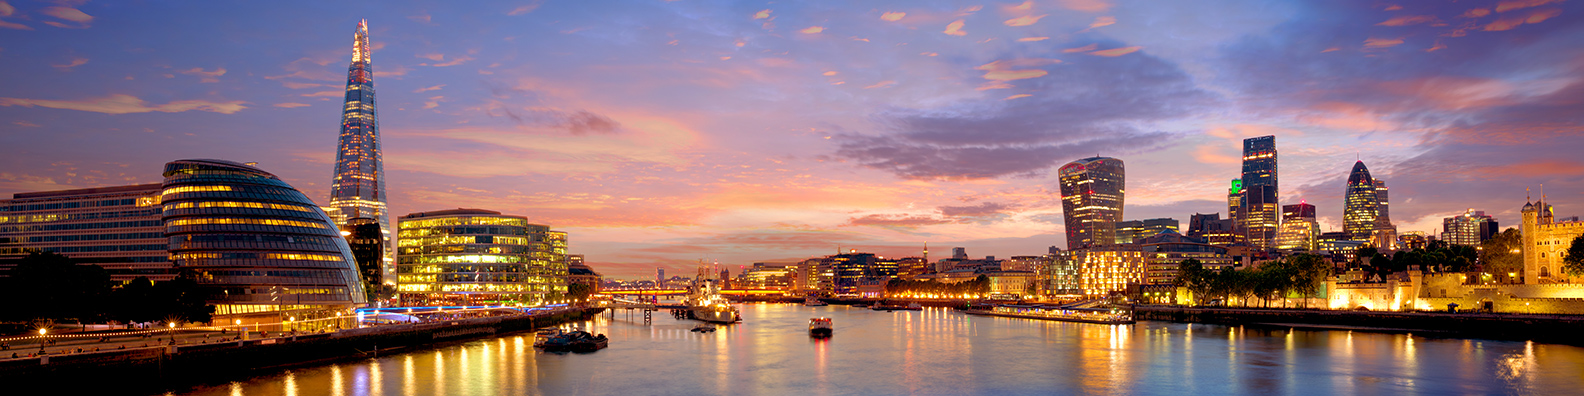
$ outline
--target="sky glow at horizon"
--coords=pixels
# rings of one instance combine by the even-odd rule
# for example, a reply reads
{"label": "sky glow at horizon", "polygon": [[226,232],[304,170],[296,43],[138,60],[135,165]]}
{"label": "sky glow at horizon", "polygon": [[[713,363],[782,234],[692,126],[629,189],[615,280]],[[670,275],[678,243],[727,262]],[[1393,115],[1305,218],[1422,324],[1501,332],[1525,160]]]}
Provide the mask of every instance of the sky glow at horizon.
{"label": "sky glow at horizon", "polygon": [[1316,204],[1323,231],[1339,230],[1346,173],[1359,158],[1391,188],[1391,216],[1400,231],[1439,231],[1441,219],[1473,208],[1495,216],[1504,228],[1515,226],[1528,187],[1537,199],[1542,185],[1561,216],[1584,215],[1584,73],[1584,2],[1544,0],[1442,1],[1230,1],[1191,4],[1095,0],[827,2],[640,1],[601,3],[515,1],[436,5],[413,2],[198,3],[4,0],[0,10],[0,148],[0,194],[158,182],[163,163],[188,157],[257,162],[323,205],[328,201],[345,75],[357,20],[368,19],[391,215],[465,207],[502,211],[569,232],[570,249],[610,278],[646,277],[658,267],[686,275],[700,258],[733,267],[765,261],[793,261],[852,248],[888,256],[916,255],[928,241],[934,259],[961,245],[973,256],[1043,255],[1047,246],[1065,246],[1055,168],[1095,154],[1122,159],[1127,167],[1126,219],[1173,217],[1186,226],[1191,213],[1225,213],[1228,182],[1239,175],[1241,138],[1275,134],[1280,158],[1281,202]]}

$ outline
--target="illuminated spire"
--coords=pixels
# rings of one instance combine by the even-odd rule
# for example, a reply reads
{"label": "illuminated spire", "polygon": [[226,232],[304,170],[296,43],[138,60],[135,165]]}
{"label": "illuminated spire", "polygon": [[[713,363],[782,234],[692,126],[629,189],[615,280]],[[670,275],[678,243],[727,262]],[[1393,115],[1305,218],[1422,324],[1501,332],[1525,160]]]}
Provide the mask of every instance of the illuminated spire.
{"label": "illuminated spire", "polygon": [[352,63],[367,63],[371,62],[371,52],[368,37],[367,24],[365,19],[359,22],[357,30],[355,33],[355,39],[353,51]]}
{"label": "illuminated spire", "polygon": [[354,36],[353,56],[348,68],[342,117],[328,212],[338,225],[346,225],[351,218],[369,218],[377,220],[385,237],[385,277],[393,281],[394,249],[389,242],[395,231],[389,220],[380,141],[379,137],[370,47],[366,20],[358,23]]}

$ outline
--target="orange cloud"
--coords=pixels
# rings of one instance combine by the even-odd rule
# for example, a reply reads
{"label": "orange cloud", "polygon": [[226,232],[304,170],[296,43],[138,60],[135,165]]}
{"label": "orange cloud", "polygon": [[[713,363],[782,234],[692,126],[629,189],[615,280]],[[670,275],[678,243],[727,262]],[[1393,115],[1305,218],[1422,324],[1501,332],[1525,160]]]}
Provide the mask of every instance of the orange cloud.
{"label": "orange cloud", "polygon": [[458,65],[464,63],[468,61],[474,60],[474,58],[467,56],[462,56],[447,62],[429,65],[435,67],[445,67]]}
{"label": "orange cloud", "polygon": [[1447,48],[1443,43],[1439,42],[1437,42],[1431,47],[1427,49],[1426,48],[1426,52],[1434,52],[1434,51]]}
{"label": "orange cloud", "polygon": [[1027,11],[1031,9],[1033,5],[1033,1],[1027,1],[1015,6],[1007,6],[1006,9],[1012,11]]}
{"label": "orange cloud", "polygon": [[289,102],[284,103],[279,103],[272,106],[276,107],[287,108],[293,108],[304,107],[311,106],[308,104]]}
{"label": "orange cloud", "polygon": [[896,82],[888,80],[886,81],[882,81],[872,85],[864,87],[864,89],[885,88],[896,84]]}
{"label": "orange cloud", "polygon": [[964,25],[964,20],[958,20],[948,24],[943,32],[948,35],[962,36],[967,34],[961,30]]}
{"label": "orange cloud", "polygon": [[838,72],[836,71],[827,71],[823,73],[822,74],[822,75],[827,76],[833,76],[838,74]]}
{"label": "orange cloud", "polygon": [[1041,41],[1049,39],[1049,37],[1026,37],[1015,40],[1021,42],[1032,42]]}
{"label": "orange cloud", "polygon": [[1387,11],[1391,11],[1400,10],[1404,8],[1399,5],[1388,5],[1388,6],[1383,9],[1383,10]]}
{"label": "orange cloud", "polygon": [[1100,12],[1105,11],[1113,6],[1110,2],[1103,0],[1057,0],[1062,7],[1078,11],[1093,12]]}
{"label": "orange cloud", "polygon": [[243,101],[216,102],[203,100],[191,100],[175,101],[161,105],[150,105],[146,101],[130,95],[114,94],[105,97],[76,101],[11,98],[0,98],[0,106],[40,107],[95,112],[107,114],[123,114],[157,112],[173,113],[197,110],[228,114],[232,114],[246,108]]}
{"label": "orange cloud", "polygon": [[1377,26],[1406,26],[1431,22],[1436,21],[1436,17],[1432,15],[1416,15],[1414,16],[1398,16],[1377,24]]}
{"label": "orange cloud", "polygon": [[991,81],[984,84],[975,89],[981,91],[987,90],[1000,89],[1005,89],[1014,88],[1013,85],[998,81]]}
{"label": "orange cloud", "polygon": [[507,13],[508,16],[513,16],[520,15],[532,12],[538,8],[542,4],[542,0],[536,0],[527,5],[520,6]]}
{"label": "orange cloud", "polygon": [[1199,145],[1192,155],[1198,162],[1206,164],[1235,164],[1240,163],[1240,159],[1232,155],[1224,153],[1226,145],[1222,144]]}
{"label": "orange cloud", "polygon": [[88,59],[84,58],[74,58],[72,61],[66,64],[54,65],[50,66],[61,69],[70,69],[88,63]]}
{"label": "orange cloud", "polygon": [[1062,52],[1067,53],[1072,53],[1085,52],[1092,51],[1098,48],[1098,44],[1092,44],[1085,46],[1081,47],[1064,49]]}
{"label": "orange cloud", "polygon": [[22,30],[34,30],[33,28],[26,25],[4,21],[0,21],[0,27],[11,29]]}
{"label": "orange cloud", "polygon": [[766,9],[758,12],[753,15],[753,19],[765,19],[769,18],[772,11],[768,9]]}
{"label": "orange cloud", "polygon": [[413,93],[420,93],[430,91],[439,90],[443,88],[447,84],[440,84],[434,86],[426,87],[415,90]]}
{"label": "orange cloud", "polygon": [[339,91],[334,90],[330,91],[323,91],[305,94],[301,94],[300,96],[305,97],[341,97],[345,95],[345,91]]}
{"label": "orange cloud", "polygon": [[[1031,58],[1029,59],[1001,60],[976,67],[975,69],[987,71],[983,77],[984,79],[1000,82],[1041,77],[1049,74],[1045,70],[1037,69],[1015,69],[1023,68],[1038,67],[1062,62],[1056,59]],[[981,87],[979,90],[1005,88],[998,85],[993,88]]]}
{"label": "orange cloud", "polygon": [[1519,103],[1526,99],[1548,95],[1575,83],[1576,79],[1551,79],[1516,81],[1482,78],[1433,77],[1413,80],[1384,82],[1380,84],[1382,90],[1400,95],[1416,97],[1433,104],[1440,109],[1457,110],[1472,108],[1504,106]]}
{"label": "orange cloud", "polygon": [[824,29],[820,26],[813,26],[800,30],[801,33],[810,34],[814,34],[821,33]]}
{"label": "orange cloud", "polygon": [[200,76],[200,83],[215,83],[219,82],[218,77],[222,76],[227,73],[225,68],[218,68],[212,71],[207,71],[201,68],[196,67],[191,69],[180,71],[180,74]]}
{"label": "orange cloud", "polygon": [[43,22],[52,26],[64,28],[88,28],[94,17],[74,8],[58,6],[43,8],[40,13],[60,19],[75,22],[80,25],[76,26],[68,25],[53,21],[49,21]]}
{"label": "orange cloud", "polygon": [[282,84],[289,89],[299,89],[319,87],[324,86],[323,84],[311,83],[285,82]]}
{"label": "orange cloud", "polygon": [[1526,8],[1534,7],[1547,4],[1561,2],[1561,0],[1510,0],[1501,2],[1495,7],[1495,11],[1499,13]]}
{"label": "orange cloud", "polygon": [[1491,10],[1483,8],[1477,8],[1466,11],[1462,16],[1468,18],[1477,18],[1486,16],[1491,14]]}
{"label": "orange cloud", "polygon": [[1503,18],[1489,24],[1482,29],[1485,31],[1503,31],[1512,29],[1524,24],[1536,24],[1557,16],[1561,13],[1561,9],[1549,9],[1534,12],[1526,16],[1510,18]]}
{"label": "orange cloud", "polygon": [[1096,20],[1089,25],[1089,29],[1112,25],[1116,23],[1116,18],[1111,16],[1104,16],[1096,18]]}
{"label": "orange cloud", "polygon": [[1004,21],[1004,24],[1008,26],[1019,27],[1032,25],[1038,22],[1039,20],[1048,15],[1030,15],[1015,18]]}
{"label": "orange cloud", "polygon": [[1124,47],[1106,50],[1096,51],[1089,53],[1091,55],[1110,57],[1114,57],[1121,56],[1136,52],[1142,48],[1142,46],[1131,46],[1127,47]]}
{"label": "orange cloud", "polygon": [[427,59],[434,61],[444,61],[444,55],[440,53],[432,53],[430,54],[416,55],[417,57]]}
{"label": "orange cloud", "polygon": [[1006,97],[1002,100],[1010,100],[1028,97],[1030,97],[1034,95],[1026,94],[1017,94]]}
{"label": "orange cloud", "polygon": [[1048,74],[1045,70],[1032,69],[1030,70],[1017,70],[995,71],[986,72],[983,78],[990,80],[1003,81],[1036,78],[1044,76]]}
{"label": "orange cloud", "polygon": [[1365,40],[1364,44],[1364,48],[1369,49],[1373,49],[1386,48],[1402,44],[1404,42],[1402,38],[1393,39],[1375,38],[1370,38]]}
{"label": "orange cloud", "polygon": [[902,19],[906,16],[906,12],[886,12],[879,18],[886,21],[890,21],[894,22]]}
{"label": "orange cloud", "polygon": [[1531,177],[1542,176],[1570,176],[1584,173],[1584,165],[1576,162],[1557,160],[1543,160],[1508,165],[1486,166],[1478,167],[1475,171],[1491,179],[1509,179],[1516,175],[1523,175]]}

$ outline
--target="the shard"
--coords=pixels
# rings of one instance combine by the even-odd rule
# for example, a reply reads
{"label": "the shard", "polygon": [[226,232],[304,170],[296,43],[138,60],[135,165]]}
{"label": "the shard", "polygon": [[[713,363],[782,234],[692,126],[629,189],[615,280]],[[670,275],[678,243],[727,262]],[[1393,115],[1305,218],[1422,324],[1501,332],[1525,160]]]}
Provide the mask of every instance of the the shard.
{"label": "the shard", "polygon": [[391,242],[392,232],[388,215],[385,182],[378,128],[373,75],[366,19],[359,22],[355,35],[352,58],[348,71],[336,162],[328,213],[339,226],[345,227],[350,220],[361,218],[376,219],[382,231],[384,243],[383,278],[390,278],[393,261]]}

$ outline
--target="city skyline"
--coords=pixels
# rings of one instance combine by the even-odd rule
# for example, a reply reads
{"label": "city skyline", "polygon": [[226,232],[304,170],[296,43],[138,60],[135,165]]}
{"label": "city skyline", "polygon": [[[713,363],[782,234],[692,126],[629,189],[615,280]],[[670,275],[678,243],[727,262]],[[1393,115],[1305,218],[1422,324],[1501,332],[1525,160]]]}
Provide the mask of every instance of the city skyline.
{"label": "city skyline", "polygon": [[736,264],[801,260],[843,246],[890,256],[916,255],[927,240],[999,257],[1035,254],[1065,243],[1056,166],[1096,154],[1129,163],[1126,219],[1187,218],[1194,213],[1226,213],[1225,181],[1239,171],[1239,141],[1254,136],[1276,135],[1286,186],[1277,205],[1315,204],[1321,231],[1340,231],[1348,163],[1367,161],[1375,178],[1392,181],[1397,231],[1438,231],[1443,220],[1475,208],[1505,221],[1519,218],[1523,188],[1544,186],[1565,211],[1584,193],[1584,167],[1567,149],[1584,145],[1573,103],[1584,96],[1571,37],[1580,31],[1578,4],[1545,2],[1403,3],[1334,2],[1205,7],[1089,2],[883,3],[862,12],[834,12],[827,5],[739,3],[733,6],[636,3],[610,10],[528,2],[473,4],[465,13],[407,4],[323,5],[309,13],[211,5],[188,9],[92,2],[72,6],[8,2],[0,14],[0,70],[19,78],[0,90],[0,144],[10,148],[0,163],[0,194],[161,182],[160,166],[180,157],[254,161],[328,207],[326,169],[335,167],[330,119],[339,116],[346,28],[369,18],[385,103],[383,148],[390,166],[390,213],[403,214],[468,207],[515,213],[574,235],[568,247],[606,275],[636,277],[666,266],[681,274],[701,257]]}

